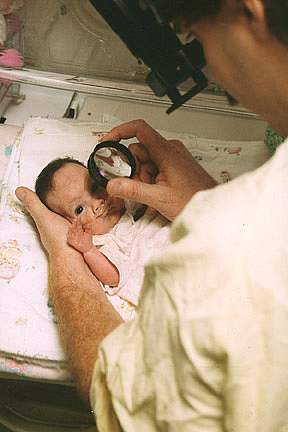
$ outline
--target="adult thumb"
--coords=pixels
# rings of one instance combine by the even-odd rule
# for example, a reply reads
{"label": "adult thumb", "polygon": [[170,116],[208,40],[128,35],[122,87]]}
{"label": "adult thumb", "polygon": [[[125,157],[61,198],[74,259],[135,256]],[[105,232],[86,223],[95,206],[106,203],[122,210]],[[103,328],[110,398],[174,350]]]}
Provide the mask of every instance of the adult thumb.
{"label": "adult thumb", "polygon": [[137,180],[130,179],[124,178],[117,178],[109,181],[107,185],[107,191],[110,196],[118,197],[123,199],[127,199],[141,203],[145,204],[158,210],[159,208],[159,202],[164,191],[162,191],[163,187],[155,184],[150,184],[141,182]]}

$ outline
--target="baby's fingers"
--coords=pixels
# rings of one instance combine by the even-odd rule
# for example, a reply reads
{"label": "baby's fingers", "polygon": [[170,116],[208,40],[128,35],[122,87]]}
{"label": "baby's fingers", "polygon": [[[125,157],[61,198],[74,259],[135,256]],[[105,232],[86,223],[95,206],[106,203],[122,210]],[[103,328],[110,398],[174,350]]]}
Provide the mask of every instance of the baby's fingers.
{"label": "baby's fingers", "polygon": [[76,234],[82,233],[84,231],[82,226],[82,222],[81,222],[80,218],[77,218],[73,220],[71,227],[71,232],[75,233]]}
{"label": "baby's fingers", "polygon": [[78,225],[77,220],[74,220],[71,225],[68,231],[67,238],[68,242],[70,242],[74,241],[78,238],[80,234],[82,234],[81,228],[81,224],[79,227],[79,223]]}

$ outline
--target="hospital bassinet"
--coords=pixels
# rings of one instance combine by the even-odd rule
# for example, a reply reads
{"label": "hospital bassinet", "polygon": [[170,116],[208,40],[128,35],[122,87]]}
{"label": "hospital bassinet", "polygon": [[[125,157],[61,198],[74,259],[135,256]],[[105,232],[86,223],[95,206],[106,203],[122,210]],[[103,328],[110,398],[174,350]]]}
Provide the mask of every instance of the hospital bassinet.
{"label": "hospital bassinet", "polygon": [[[169,101],[157,99],[143,83],[144,71],[110,32],[91,8],[88,1],[66,1],[48,0],[45,14],[40,2],[28,0],[20,15],[25,24],[24,43],[25,68],[20,70],[1,69],[0,74],[3,92],[0,107],[3,123],[0,127],[0,175],[1,181],[0,236],[0,423],[15,431],[40,431],[93,430],[93,417],[82,406],[70,376],[58,337],[53,311],[47,304],[46,260],[33,227],[14,197],[13,190],[20,183],[32,186],[34,175],[45,151],[50,158],[47,136],[60,137],[65,145],[60,153],[72,151],[77,154],[77,131],[81,144],[86,132],[91,141],[84,151],[84,158],[93,142],[93,135],[108,130],[117,123],[137,118],[143,118],[169,138],[175,137],[183,140],[195,158],[220,182],[225,182],[262,164],[269,156],[263,141],[265,123],[242,108],[229,106],[223,94],[203,93],[169,116],[165,112]],[[134,312],[116,299],[117,306],[128,320]],[[69,137],[73,150],[66,147]]]}

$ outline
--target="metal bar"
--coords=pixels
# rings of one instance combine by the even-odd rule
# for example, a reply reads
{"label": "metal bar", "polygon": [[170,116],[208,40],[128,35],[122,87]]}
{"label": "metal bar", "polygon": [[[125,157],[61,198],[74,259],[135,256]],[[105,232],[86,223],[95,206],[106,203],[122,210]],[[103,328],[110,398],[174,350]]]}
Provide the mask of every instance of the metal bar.
{"label": "metal bar", "polygon": [[[51,72],[47,72],[24,68],[19,70],[15,69],[0,68],[0,78],[7,79],[15,82],[64,90],[79,92],[85,94],[96,95],[111,98],[123,99],[131,101],[139,101],[142,103],[152,103],[158,105],[162,105],[165,109],[171,105],[171,101],[167,98],[157,98],[148,87],[140,83],[116,81],[62,74]],[[225,96],[215,95],[201,93],[196,96],[185,103],[181,109],[196,110],[196,111],[228,115],[247,118],[252,118],[259,119],[257,115],[240,106],[230,106]]]}

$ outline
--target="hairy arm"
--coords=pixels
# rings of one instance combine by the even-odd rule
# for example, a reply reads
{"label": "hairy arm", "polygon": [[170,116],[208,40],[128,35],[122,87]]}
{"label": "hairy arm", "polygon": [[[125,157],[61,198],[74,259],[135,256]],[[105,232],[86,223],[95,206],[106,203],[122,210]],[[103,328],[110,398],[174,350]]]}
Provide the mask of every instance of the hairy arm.
{"label": "hairy arm", "polygon": [[52,301],[59,324],[60,334],[72,373],[76,383],[85,402],[89,405],[89,393],[93,369],[97,357],[98,347],[103,338],[119,325],[123,320],[108,301],[104,292],[84,261],[82,254],[75,250],[67,244],[67,234],[70,224],[60,216],[48,210],[33,192],[25,188],[18,188],[16,192],[17,196],[23,203],[35,221],[43,245],[47,251],[49,263],[49,294]]}
{"label": "hairy arm", "polygon": [[80,253],[72,250],[63,250],[57,254],[52,254],[49,258],[49,292],[54,305],[55,312],[58,318],[60,334],[72,373],[84,400],[89,407],[89,393],[93,369],[97,356],[98,347],[103,338],[121,323],[122,319],[111,305],[99,284],[86,265]]}

